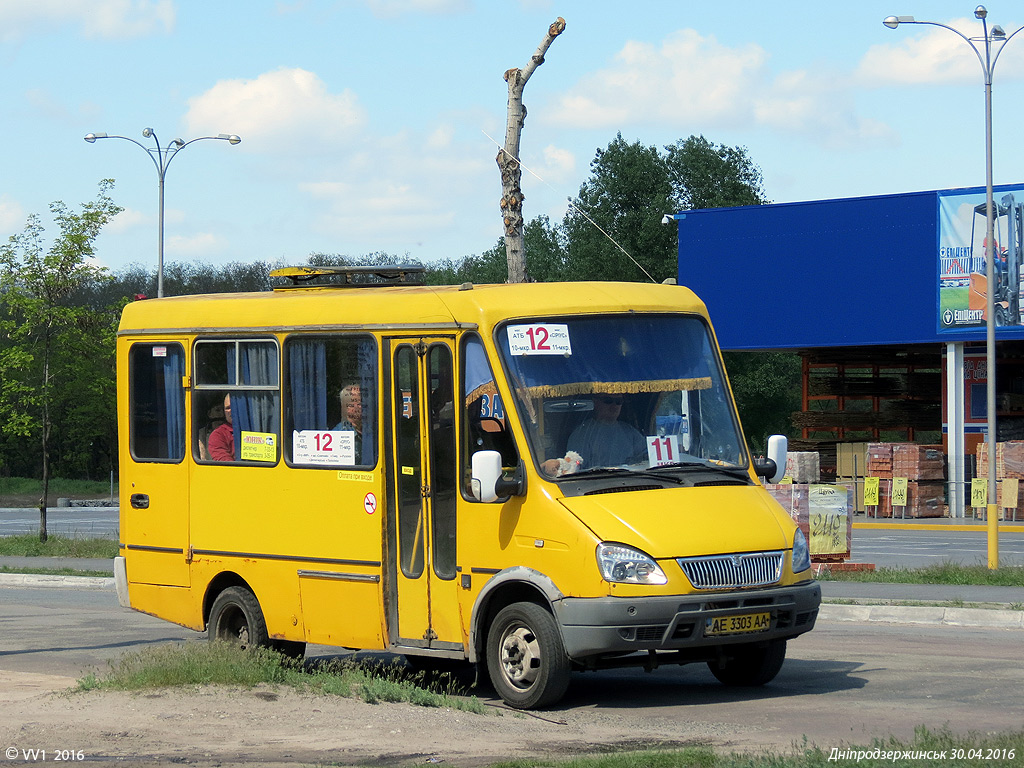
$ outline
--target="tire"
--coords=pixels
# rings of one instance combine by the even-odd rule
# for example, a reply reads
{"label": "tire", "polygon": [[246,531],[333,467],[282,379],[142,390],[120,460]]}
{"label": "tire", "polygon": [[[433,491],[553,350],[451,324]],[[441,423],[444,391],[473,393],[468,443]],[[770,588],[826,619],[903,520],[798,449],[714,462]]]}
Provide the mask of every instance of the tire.
{"label": "tire", "polygon": [[264,617],[258,601],[252,592],[244,587],[234,586],[226,589],[217,596],[211,609],[208,625],[208,636],[210,641],[223,641],[232,643],[244,649],[259,647],[269,647],[271,644]]}
{"label": "tire", "polygon": [[545,608],[533,603],[520,602],[511,604],[498,612],[491,624],[487,639],[486,654],[488,673],[498,695],[511,707],[522,709],[538,708],[552,705],[562,698],[570,682],[571,668],[558,627],[552,615]]}
{"label": "tire", "polygon": [[786,640],[775,640],[762,645],[756,644],[731,646],[724,649],[724,656],[720,661],[708,661],[708,668],[720,682],[727,686],[740,687],[752,687],[764,685],[774,679],[784,663],[786,652]]}

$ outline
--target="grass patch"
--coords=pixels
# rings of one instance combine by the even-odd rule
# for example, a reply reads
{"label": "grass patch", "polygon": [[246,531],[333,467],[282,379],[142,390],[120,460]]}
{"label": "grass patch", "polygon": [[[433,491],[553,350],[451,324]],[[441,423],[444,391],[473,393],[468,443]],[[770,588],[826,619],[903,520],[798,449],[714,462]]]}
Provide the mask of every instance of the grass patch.
{"label": "grass patch", "polygon": [[[53,506],[60,497],[76,499],[106,499],[110,497],[111,489],[109,480],[97,481],[57,478],[52,478],[49,485],[48,506]],[[42,493],[42,483],[39,479],[12,477],[0,477],[0,507],[8,506],[14,507],[37,506]],[[116,499],[118,491],[118,484],[114,483],[114,494]]]}
{"label": "grass patch", "polygon": [[1024,587],[1024,566],[1008,566],[993,570],[981,565],[964,565],[947,562],[913,569],[901,568],[880,568],[874,571],[830,571],[823,569],[817,579],[825,581],[955,585],[978,585]]}
{"label": "grass patch", "polygon": [[917,768],[928,765],[939,765],[954,768],[976,768],[980,765],[991,766],[1019,766],[1024,749],[1024,731],[989,734],[954,734],[947,728],[932,730],[919,725],[913,738],[908,741],[892,737],[874,740],[867,747],[839,743],[823,748],[807,745],[795,745],[789,753],[764,752],[756,754],[719,754],[709,747],[700,746],[668,751],[656,750],[581,757],[566,761],[547,759],[516,760],[491,764],[489,768],[806,768],[833,768],[845,765],[861,768]]}
{"label": "grass patch", "polygon": [[442,675],[429,679],[422,673],[413,673],[399,663],[385,664],[351,660],[304,664],[268,649],[241,650],[228,643],[192,642],[147,648],[126,654],[111,663],[107,673],[89,673],[78,681],[77,691],[112,690],[134,691],[156,688],[204,685],[229,685],[252,687],[262,684],[286,686],[305,692],[361,698],[368,703],[405,702],[421,706],[457,709],[480,714],[486,710],[476,697],[467,697],[451,675]]}
{"label": "grass patch", "polygon": [[57,576],[68,576],[102,578],[113,578],[113,571],[82,570],[70,568],[14,568],[7,566],[0,566],[0,574],[38,575]]}
{"label": "grass patch", "polygon": [[71,538],[55,535],[49,535],[46,542],[40,542],[38,534],[32,533],[0,537],[0,556],[27,557],[65,557],[111,559],[118,555],[118,542],[112,539],[100,538]]}

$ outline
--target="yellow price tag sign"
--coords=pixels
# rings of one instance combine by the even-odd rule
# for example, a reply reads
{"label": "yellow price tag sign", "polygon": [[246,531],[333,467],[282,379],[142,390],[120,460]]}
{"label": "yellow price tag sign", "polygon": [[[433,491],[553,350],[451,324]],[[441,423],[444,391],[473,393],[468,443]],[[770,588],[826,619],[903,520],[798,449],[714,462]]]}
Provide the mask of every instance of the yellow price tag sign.
{"label": "yellow price tag sign", "polygon": [[879,477],[866,477],[864,481],[864,506],[879,506]]}
{"label": "yellow price tag sign", "polygon": [[277,461],[276,434],[244,431],[241,434],[241,454],[240,459],[246,461],[256,461],[272,463]]}
{"label": "yellow price tag sign", "polygon": [[971,486],[971,506],[975,508],[980,508],[987,507],[988,501],[988,480],[985,478],[973,478]]}
{"label": "yellow price tag sign", "polygon": [[908,488],[908,478],[904,477],[893,478],[892,489],[892,505],[895,507],[903,507],[907,506]]}

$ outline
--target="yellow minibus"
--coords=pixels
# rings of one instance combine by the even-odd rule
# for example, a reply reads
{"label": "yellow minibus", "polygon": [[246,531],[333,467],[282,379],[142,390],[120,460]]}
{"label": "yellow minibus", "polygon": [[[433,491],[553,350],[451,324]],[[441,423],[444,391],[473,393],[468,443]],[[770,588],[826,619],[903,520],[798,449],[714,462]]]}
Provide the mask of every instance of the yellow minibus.
{"label": "yellow minibus", "polygon": [[518,709],[548,706],[562,698],[574,671],[704,662],[724,685],[760,685],[772,680],[783,664],[788,640],[814,628],[820,601],[805,537],[758,481],[785,469],[785,440],[773,441],[769,460],[750,459],[712,328],[702,301],[682,286],[601,282],[426,287],[417,267],[316,267],[278,270],[291,283],[268,292],[191,296],[136,301],[124,309],[117,340],[121,551],[114,570],[121,604],[244,646],[271,646],[299,656],[307,643],[404,654],[414,665],[481,664],[501,698]]}

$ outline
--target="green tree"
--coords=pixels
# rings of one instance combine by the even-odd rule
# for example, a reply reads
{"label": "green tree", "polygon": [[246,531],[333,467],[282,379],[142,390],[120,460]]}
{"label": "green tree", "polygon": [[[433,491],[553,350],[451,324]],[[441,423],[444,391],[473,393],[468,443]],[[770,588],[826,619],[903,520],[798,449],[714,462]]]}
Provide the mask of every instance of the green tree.
{"label": "green tree", "polygon": [[605,150],[599,149],[591,164],[592,176],[584,183],[564,220],[564,232],[567,244],[566,279],[579,280],[586,279],[640,281],[651,280],[660,281],[677,275],[676,237],[674,232],[660,223],[664,215],[678,209],[674,201],[668,166],[656,147],[626,142],[620,132]]}
{"label": "green tree", "polygon": [[[24,232],[13,235],[0,249],[0,296],[3,300],[3,310],[0,314],[0,334],[6,342],[0,352],[0,379],[4,383],[0,395],[0,430],[19,437],[39,440],[43,492],[40,501],[40,540],[46,541],[46,507],[51,471],[51,444],[60,403],[89,394],[72,389],[82,381],[76,368],[89,359],[113,359],[110,333],[95,333],[105,322],[91,307],[73,303],[75,296],[88,286],[109,279],[105,269],[89,262],[94,253],[94,244],[103,226],[121,210],[108,196],[114,182],[104,179],[94,202],[83,203],[81,212],[74,212],[59,200],[50,205],[50,213],[60,232],[48,249],[44,245],[44,229],[37,214],[29,217]],[[113,381],[111,362],[107,380]]]}
{"label": "green tree", "polygon": [[723,353],[738,412],[748,441],[753,450],[763,452],[767,447],[767,438],[774,434],[790,434],[792,430],[792,413],[801,409],[801,358],[795,353],[768,351],[738,351]]}
{"label": "green tree", "polygon": [[763,189],[761,171],[748,155],[745,148],[714,144],[702,136],[691,136],[666,147],[666,160],[677,210],[684,210],[762,204],[768,202]]}

